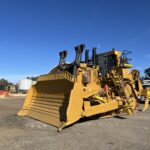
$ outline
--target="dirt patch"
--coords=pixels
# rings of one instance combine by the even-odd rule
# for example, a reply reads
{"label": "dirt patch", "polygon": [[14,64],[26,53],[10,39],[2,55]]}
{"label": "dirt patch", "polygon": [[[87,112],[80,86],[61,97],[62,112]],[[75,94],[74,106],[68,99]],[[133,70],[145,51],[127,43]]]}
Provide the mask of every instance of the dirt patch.
{"label": "dirt patch", "polygon": [[[16,115],[17,113],[22,107],[24,100],[22,99],[7,99],[0,101],[0,149],[5,150],[13,150],[11,149],[20,150],[49,150],[51,149],[56,150],[60,149],[71,150],[90,150],[92,149],[97,150],[101,149],[106,150],[124,150],[128,149],[137,150],[150,150],[150,141],[149,143],[150,135],[150,110],[145,112],[141,112],[137,111],[135,115],[124,117],[127,119],[117,118],[113,118],[103,119],[95,118],[83,119],[76,123],[64,129],[62,132],[58,133],[56,128],[47,124],[38,121],[27,117],[20,117]],[[140,107],[143,107],[142,103]]]}

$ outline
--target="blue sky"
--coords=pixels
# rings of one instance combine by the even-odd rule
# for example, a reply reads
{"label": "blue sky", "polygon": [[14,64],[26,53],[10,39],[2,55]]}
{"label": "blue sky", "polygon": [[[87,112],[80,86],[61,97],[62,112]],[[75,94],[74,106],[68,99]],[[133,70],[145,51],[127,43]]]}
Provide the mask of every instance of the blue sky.
{"label": "blue sky", "polygon": [[0,54],[1,58],[0,69],[0,78],[4,77],[13,82],[17,82],[21,77],[44,74],[48,72],[53,66],[57,64],[59,59],[58,52],[61,50],[67,49],[69,53],[67,61],[71,61],[74,57],[74,46],[75,46],[81,43],[85,43],[87,48],[89,49],[95,46],[98,48],[98,52],[103,52],[115,48],[119,50],[124,50],[126,49],[132,51],[132,62],[136,68],[143,72],[143,69],[150,67],[150,0],[0,0]]}

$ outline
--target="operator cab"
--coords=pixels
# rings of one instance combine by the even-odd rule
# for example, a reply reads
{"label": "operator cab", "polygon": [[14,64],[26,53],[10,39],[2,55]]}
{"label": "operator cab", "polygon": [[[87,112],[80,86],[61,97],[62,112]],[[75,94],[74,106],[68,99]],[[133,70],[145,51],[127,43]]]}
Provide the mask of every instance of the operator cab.
{"label": "operator cab", "polygon": [[113,47],[112,51],[110,51],[105,53],[101,53],[97,55],[97,59],[98,57],[97,61],[99,62],[97,62],[99,66],[101,75],[104,76],[106,76],[109,72],[111,70],[119,67],[124,68],[131,68],[134,66],[128,62],[132,60],[129,57],[128,59],[128,54],[129,54],[132,52],[125,50],[122,52],[119,51],[114,49]]}

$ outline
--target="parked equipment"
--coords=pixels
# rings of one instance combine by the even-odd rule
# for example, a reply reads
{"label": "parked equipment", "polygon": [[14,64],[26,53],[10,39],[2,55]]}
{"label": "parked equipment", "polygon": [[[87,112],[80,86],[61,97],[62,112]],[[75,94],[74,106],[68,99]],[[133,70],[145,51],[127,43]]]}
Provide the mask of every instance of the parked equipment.
{"label": "parked equipment", "polygon": [[[69,64],[64,61],[67,55],[67,51],[60,52],[60,58],[59,65],[52,69],[47,75],[43,75],[39,77],[37,83],[31,87],[27,95],[24,105],[22,109],[18,114],[20,116],[28,116],[33,118],[47,123],[57,127],[59,132],[63,127],[72,124],[77,121],[81,118],[101,114],[119,115],[123,113],[134,114],[136,109],[139,97],[142,93],[144,96],[149,97],[149,91],[144,92],[142,88],[139,79],[134,79],[134,74],[129,70],[132,66],[128,61],[130,60],[126,57],[129,52],[125,51],[122,53],[114,49],[106,53],[96,54],[96,48],[93,48],[91,59],[89,56],[88,50],[85,51],[85,61],[82,61],[82,55],[85,45],[82,45],[75,47],[76,56],[73,62]],[[149,107],[146,105],[145,110]]]}
{"label": "parked equipment", "polygon": [[145,76],[142,80],[143,83],[142,84],[144,88],[150,88],[150,68],[146,68],[148,69],[145,69]]}

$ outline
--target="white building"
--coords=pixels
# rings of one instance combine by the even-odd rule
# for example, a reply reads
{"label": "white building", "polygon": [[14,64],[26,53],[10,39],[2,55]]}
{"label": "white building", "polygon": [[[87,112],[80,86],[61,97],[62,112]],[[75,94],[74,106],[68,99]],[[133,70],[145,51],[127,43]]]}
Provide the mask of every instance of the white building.
{"label": "white building", "polygon": [[18,86],[19,91],[28,91],[33,84],[36,84],[36,81],[32,81],[31,79],[23,79],[19,81],[19,88]]}

